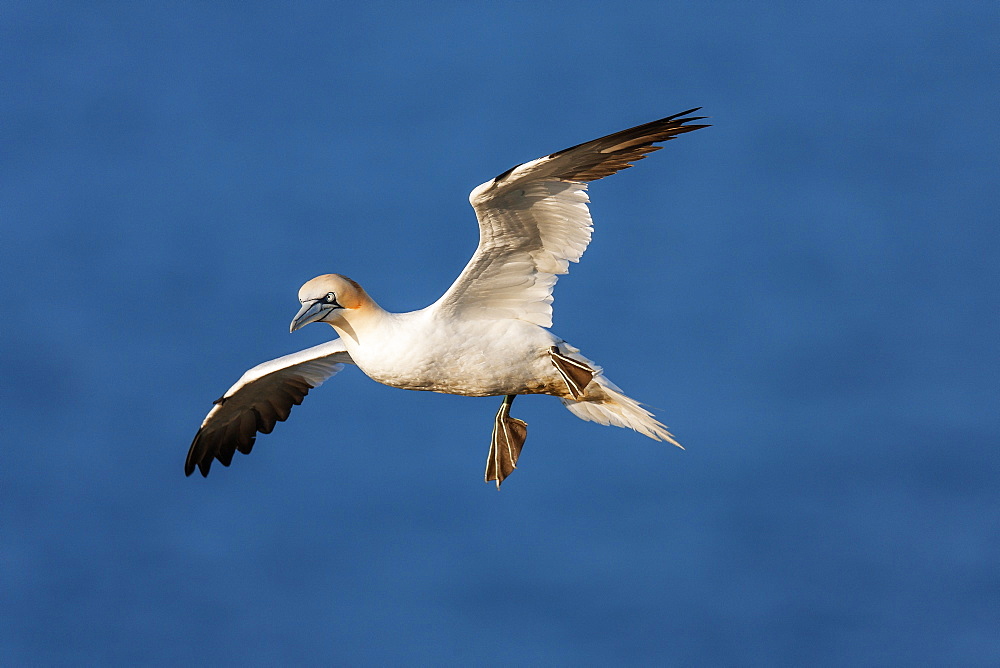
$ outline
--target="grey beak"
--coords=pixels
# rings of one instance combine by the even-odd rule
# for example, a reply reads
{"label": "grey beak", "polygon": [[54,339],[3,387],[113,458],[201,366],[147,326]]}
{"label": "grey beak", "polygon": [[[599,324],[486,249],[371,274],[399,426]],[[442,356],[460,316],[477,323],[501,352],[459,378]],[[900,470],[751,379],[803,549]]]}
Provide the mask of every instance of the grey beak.
{"label": "grey beak", "polygon": [[330,311],[334,310],[335,306],[316,300],[304,303],[291,322],[289,332],[293,332],[308,324],[323,320]]}

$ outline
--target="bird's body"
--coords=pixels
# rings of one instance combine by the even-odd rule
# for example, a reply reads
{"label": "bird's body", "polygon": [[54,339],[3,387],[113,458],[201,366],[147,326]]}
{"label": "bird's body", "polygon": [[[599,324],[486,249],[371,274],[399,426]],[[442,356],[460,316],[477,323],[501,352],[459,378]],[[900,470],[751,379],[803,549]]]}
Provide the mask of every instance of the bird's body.
{"label": "bird's body", "polygon": [[515,396],[525,394],[555,395],[578,417],[607,425],[628,427],[650,437],[679,445],[663,424],[606,378],[601,368],[550,331],[552,292],[557,275],[567,273],[569,263],[578,261],[589,243],[593,229],[587,202],[586,183],[622,169],[660,147],[652,145],[704,126],[684,124],[699,118],[681,118],[683,113],[617,133],[519,165],[474,189],[470,198],[480,224],[480,246],[460,276],[441,298],[422,310],[393,314],[382,309],[357,282],[337,274],[325,274],[309,281],[299,290],[300,311],[292,322],[291,331],[313,322],[326,322],[338,332],[340,339],[254,367],[226,392],[205,419],[189,451],[184,471],[190,475],[197,465],[206,476],[214,458],[228,466],[236,450],[249,453],[257,432],[269,433],[309,391],[350,363],[377,382],[398,388],[472,396],[505,396],[494,426],[486,477],[499,483],[513,470],[526,436],[527,424],[508,415]]}
{"label": "bird's body", "polygon": [[379,383],[402,389],[430,391],[476,397],[514,394],[553,394],[560,397],[567,390],[548,360],[547,350],[561,341],[550,332],[534,324],[518,320],[466,320],[443,317],[432,306],[418,311],[392,314],[381,309],[357,322],[334,325],[354,363],[368,376]]}

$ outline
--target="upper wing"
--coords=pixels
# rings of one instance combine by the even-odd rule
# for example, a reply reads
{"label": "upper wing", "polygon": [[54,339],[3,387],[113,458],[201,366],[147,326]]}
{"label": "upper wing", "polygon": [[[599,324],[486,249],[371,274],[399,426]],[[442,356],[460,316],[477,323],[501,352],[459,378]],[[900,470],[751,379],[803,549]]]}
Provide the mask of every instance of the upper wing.
{"label": "upper wing", "polygon": [[299,405],[310,389],[318,386],[341,370],[344,363],[353,363],[342,341],[338,339],[263,363],[247,371],[215,404],[204,420],[191,445],[185,463],[185,475],[191,475],[197,465],[204,477],[208,475],[214,457],[228,467],[236,450],[248,455],[254,444],[257,432],[270,433],[277,422],[288,419],[292,405]]}
{"label": "upper wing", "polygon": [[518,318],[546,327],[551,326],[551,294],[558,275],[568,273],[568,263],[578,261],[589,243],[593,227],[588,207],[587,182],[613,174],[661,147],[653,144],[666,141],[680,134],[709,126],[684,124],[705,117],[684,117],[696,108],[572,147],[515,167],[474,189],[469,197],[480,224],[480,242],[475,254],[457,280],[435,304],[436,308],[472,317],[495,318]]}

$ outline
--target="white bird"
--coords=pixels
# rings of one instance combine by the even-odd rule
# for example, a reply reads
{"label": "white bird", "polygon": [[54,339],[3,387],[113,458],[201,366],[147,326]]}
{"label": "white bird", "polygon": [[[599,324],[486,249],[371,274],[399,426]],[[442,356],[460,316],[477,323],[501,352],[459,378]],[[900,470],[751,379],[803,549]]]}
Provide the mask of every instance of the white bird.
{"label": "white bird", "polygon": [[550,331],[552,292],[558,275],[568,273],[569,262],[578,262],[592,237],[592,221],[588,207],[587,183],[614,173],[662,147],[653,145],[707,125],[685,125],[705,117],[686,117],[697,108],[587,142],[512,168],[474,189],[469,197],[481,229],[477,251],[456,281],[441,298],[423,310],[393,314],[382,309],[357,282],[337,274],[320,275],[304,284],[297,295],[302,306],[290,324],[290,332],[315,321],[332,325],[340,338],[251,368],[214,404],[193,440],[184,466],[190,476],[196,467],[207,477],[213,458],[228,467],[236,450],[249,454],[258,432],[270,433],[310,391],[351,363],[374,380],[393,387],[470,396],[505,396],[494,422],[485,478],[499,486],[515,467],[528,430],[526,423],[508,415],[515,396],[523,394],[546,394],[558,397],[569,410],[584,420],[630,428],[653,439],[681,445],[652,414],[614,385],[597,365]]}

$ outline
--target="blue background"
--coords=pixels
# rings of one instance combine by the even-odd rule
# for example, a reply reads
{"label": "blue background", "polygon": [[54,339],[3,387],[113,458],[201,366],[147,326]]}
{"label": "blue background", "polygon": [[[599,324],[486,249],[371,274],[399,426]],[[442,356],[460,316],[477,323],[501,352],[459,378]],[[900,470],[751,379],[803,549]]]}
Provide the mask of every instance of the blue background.
{"label": "blue background", "polygon": [[[733,3],[350,4],[122,3],[6,2],[0,23],[0,216],[2,459],[0,466],[0,662],[470,664],[983,664],[1000,662],[1000,453],[998,88],[1000,13],[995,2]],[[388,310],[420,309],[444,292],[472,254],[478,235],[467,192],[513,164],[700,104],[714,127],[680,137],[635,168],[592,185],[595,241],[556,291],[554,330],[601,364],[628,393],[656,407],[688,451],[578,420],[548,396],[521,399],[513,412],[532,425],[520,467],[499,493],[481,479],[497,401],[387,389],[350,368],[317,391],[249,455],[203,479],[181,474],[187,446],[210,403],[249,366],[332,338],[325,326],[287,334],[299,284],[319,273],[340,272],[357,279]]]}

